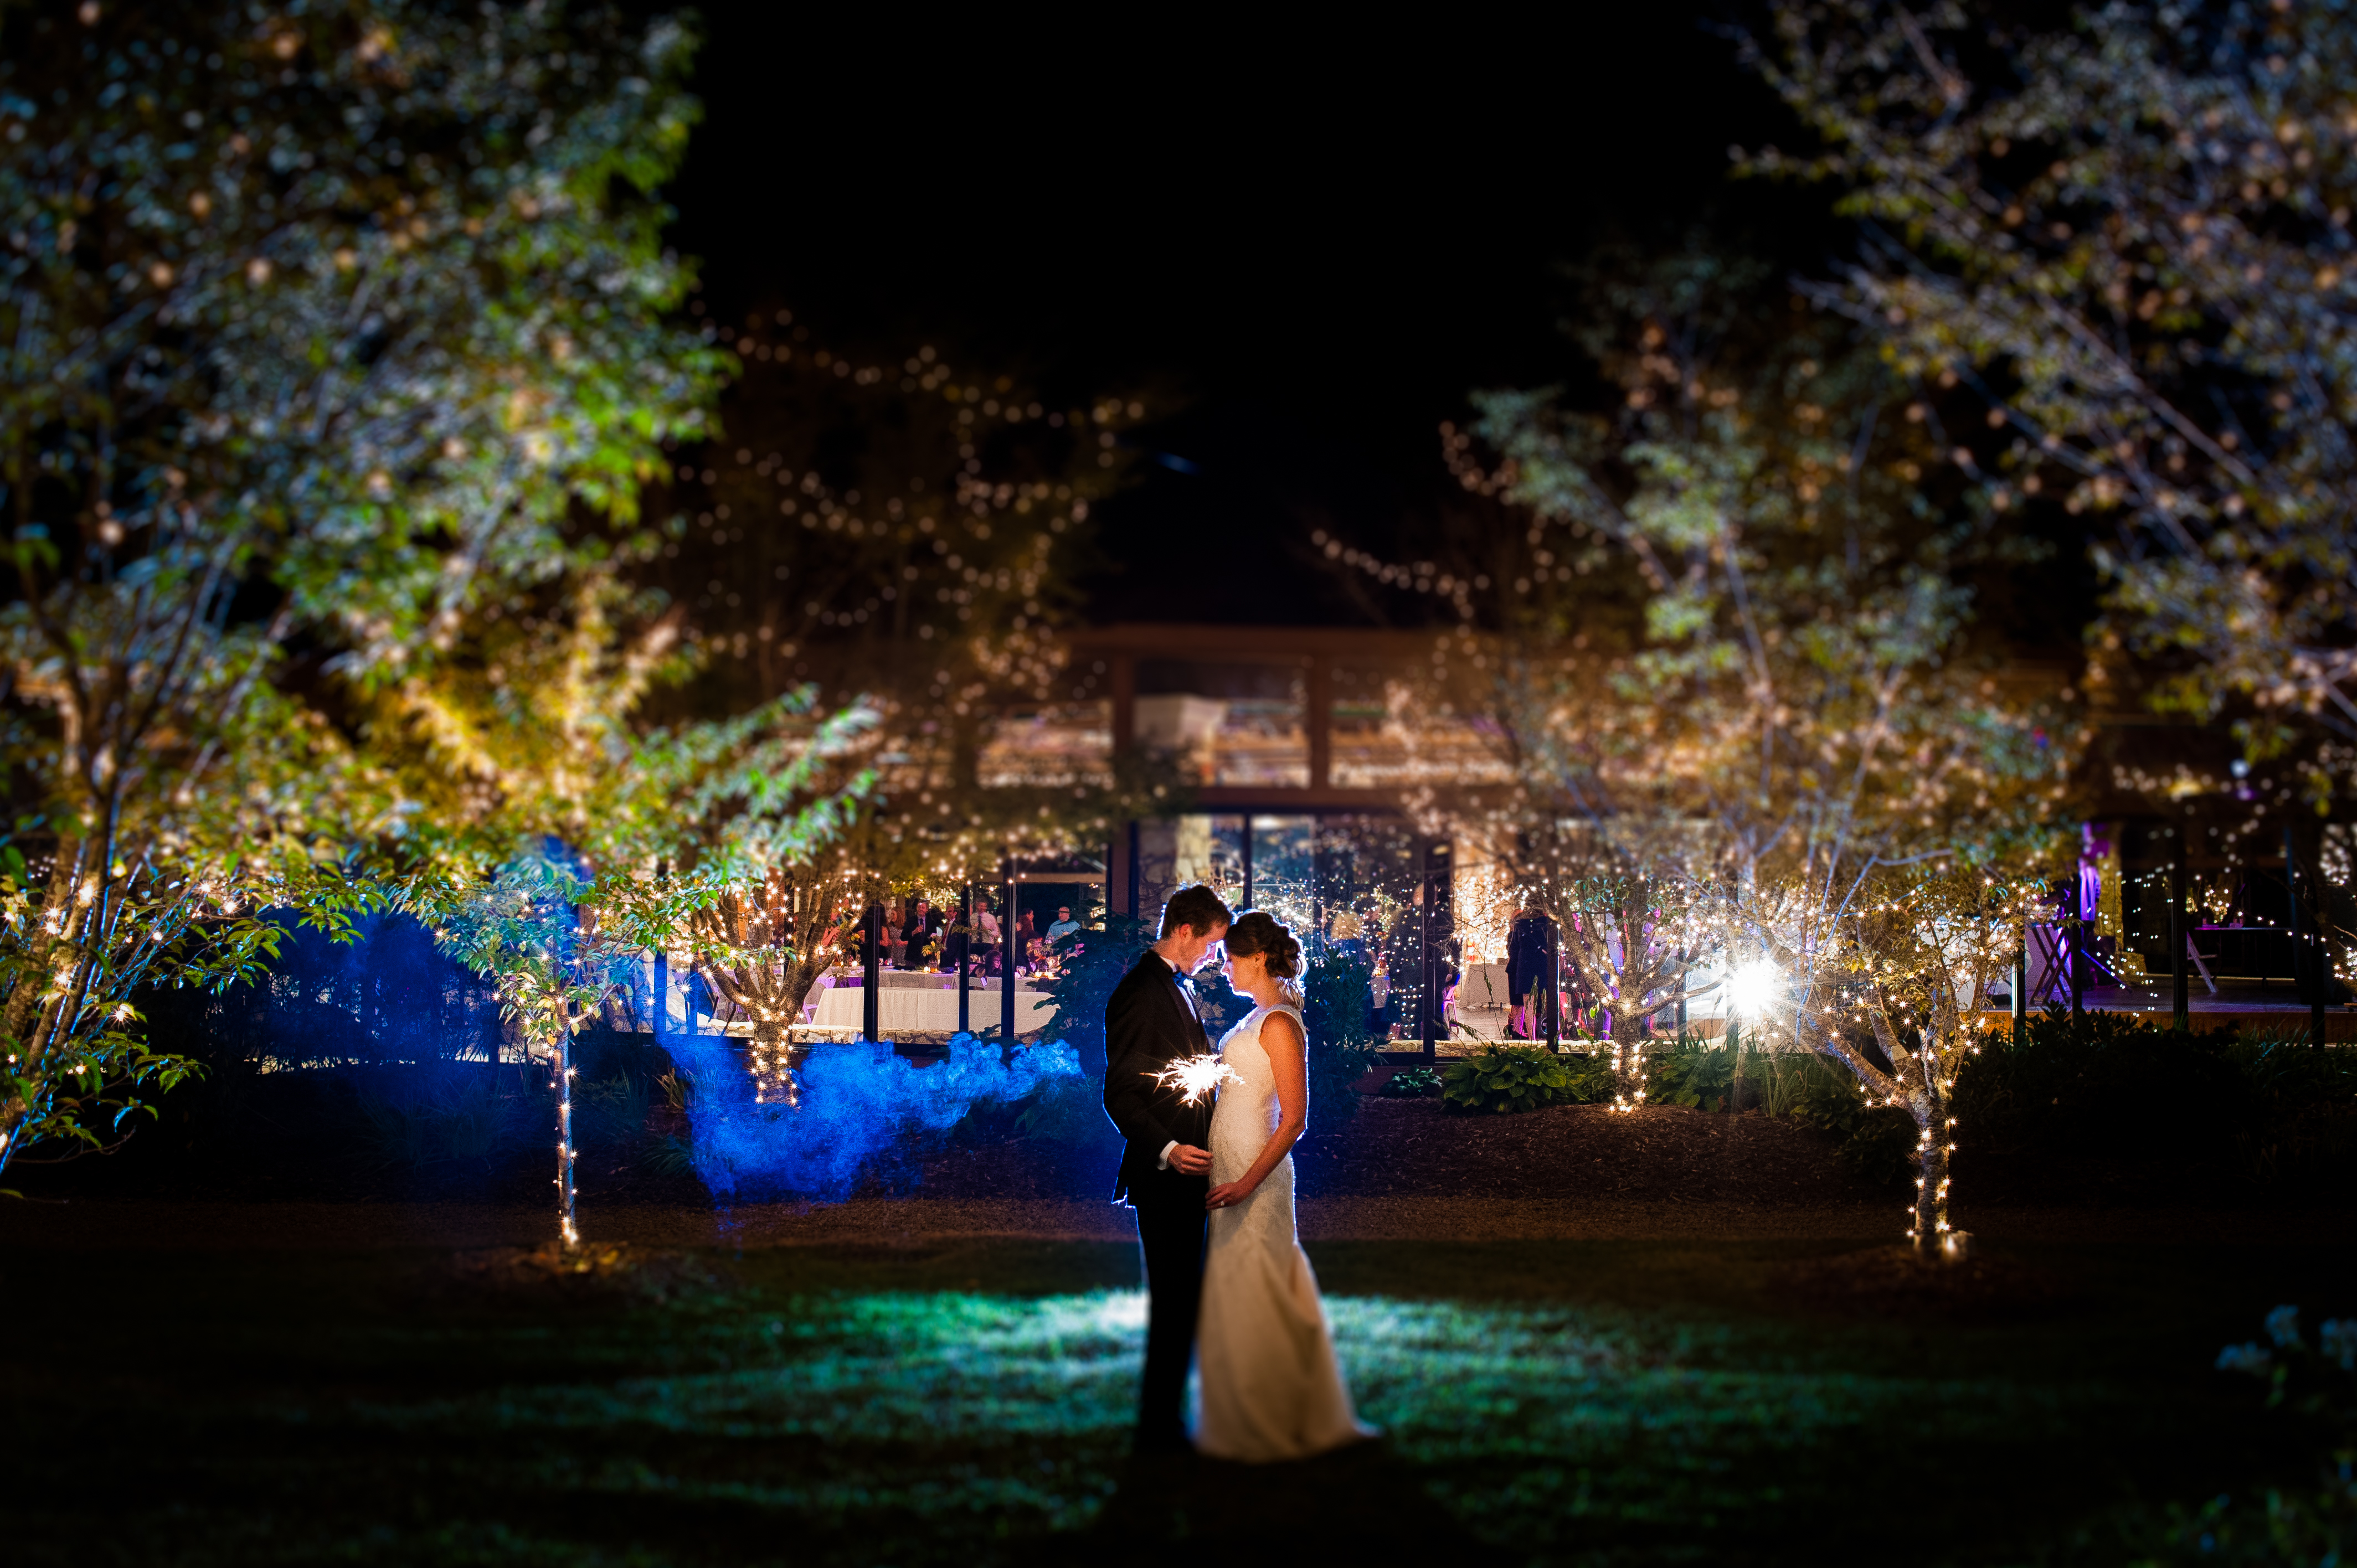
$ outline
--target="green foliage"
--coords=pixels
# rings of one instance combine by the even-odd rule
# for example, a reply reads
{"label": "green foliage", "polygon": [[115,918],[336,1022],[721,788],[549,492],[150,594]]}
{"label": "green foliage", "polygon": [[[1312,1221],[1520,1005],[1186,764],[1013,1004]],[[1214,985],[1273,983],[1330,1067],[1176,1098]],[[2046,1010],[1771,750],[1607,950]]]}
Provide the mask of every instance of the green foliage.
{"label": "green foliage", "polygon": [[1992,37],[1980,7],[1837,3],[1780,6],[1777,44],[1753,59],[1807,128],[1814,152],[1800,160],[1766,148],[1742,161],[1746,173],[1830,177],[1846,187],[1846,209],[1874,223],[1888,249],[1818,299],[1877,331],[1922,425],[1947,430],[1988,514],[2044,496],[2104,520],[2086,532],[2111,587],[2105,625],[2089,639],[2100,665],[2147,653],[2156,704],[2204,718],[2231,714],[2252,753],[2285,752],[2319,808],[2347,778],[2351,666],[2309,651],[2347,643],[2357,603],[2333,566],[2356,546],[2357,489],[2341,453],[2357,371],[2346,352],[2346,217],[2357,195],[2357,170],[2341,152],[2357,37],[2336,5],[2286,1],[2263,8],[2098,7]]}
{"label": "green foliage", "polygon": [[[1047,1037],[1069,1040],[1078,1053],[1083,1078],[1102,1089],[1106,1059],[1105,1012],[1113,993],[1155,938],[1149,922],[1132,916],[1108,916],[1102,931],[1084,931],[1070,945],[1061,973],[1052,985],[1056,1005],[1047,1026]],[[987,1034],[996,1029],[996,1013],[978,1033]]]}
{"label": "green foliage", "polygon": [[1732,1092],[1741,1046],[1736,1037],[1716,1043],[1681,1036],[1669,1050],[1653,1054],[1649,1060],[1648,1102],[1694,1108],[1729,1109],[1726,1102]]}
{"label": "green foliage", "polygon": [[1770,1070],[1778,1074],[1781,1095],[1794,1118],[1816,1126],[1830,1135],[1843,1164],[1870,1186],[1897,1188],[1911,1183],[1918,1166],[1917,1146],[1919,1131],[1911,1114],[1904,1108],[1870,1103],[1857,1077],[1846,1066],[1830,1056],[1792,1055],[1776,1060]]}
{"label": "green foliage", "polygon": [[1953,1104],[1961,1129],[1975,1146],[2034,1157],[2067,1151],[2073,1157],[2147,1161],[2164,1148],[2177,1163],[2227,1179],[2261,1184],[2337,1178],[2357,1156],[2357,1051],[2342,1046],[2314,1050],[2302,1038],[2181,1031],[2120,1015],[2093,1012],[2077,1020],[2061,1007],[2050,1007],[2020,1032],[1991,1031],[1960,1069]]}
{"label": "green foliage", "polygon": [[641,1076],[626,1069],[606,1077],[581,1084],[576,1114],[584,1143],[608,1146],[626,1146],[635,1144],[645,1133],[651,1099],[648,1083]]}
{"label": "green foliage", "polygon": [[[161,7],[14,8],[0,16],[0,212],[15,240],[0,255],[0,459],[15,593],[0,613],[0,663],[13,696],[0,749],[14,827],[0,865],[0,1026],[11,1061],[0,1095],[0,1164],[45,1141],[92,1146],[118,1135],[144,1095],[186,1075],[187,1064],[143,1050],[128,999],[138,987],[226,983],[266,962],[274,940],[254,917],[275,906],[336,928],[361,901],[339,864],[353,841],[428,829],[432,813],[371,755],[436,737],[462,794],[498,795],[505,766],[444,703],[454,668],[476,689],[502,686],[501,654],[554,621],[608,645],[621,617],[648,628],[633,654],[649,670],[664,657],[654,607],[614,586],[614,556],[660,542],[627,531],[665,438],[695,431],[725,358],[665,320],[688,275],[663,249],[656,189],[676,166],[694,109],[682,91],[693,39],[670,20],[635,27],[609,11],[347,1],[263,17],[221,2]],[[573,666],[553,660],[537,691],[508,682],[507,701],[563,710]]]}
{"label": "green foliage", "polygon": [[382,1165],[414,1172],[453,1164],[488,1170],[503,1155],[537,1137],[527,1139],[528,1123],[541,1120],[527,1112],[544,1109],[544,1096],[517,1093],[516,1080],[484,1069],[430,1070],[398,1069],[370,1073],[354,1080],[353,1093],[368,1144]]}
{"label": "green foliage", "polygon": [[1308,1090],[1313,1117],[1323,1117],[1330,1126],[1349,1120],[1356,1113],[1359,1097],[1355,1088],[1373,1065],[1381,1047],[1370,1022],[1372,960],[1330,950],[1309,962],[1303,981],[1305,1026],[1308,1043]]}
{"label": "green foliage", "polygon": [[1021,1137],[1066,1145],[1107,1142],[1115,1134],[1103,1109],[1102,1079],[1084,1074],[1050,1077],[1040,1090],[1025,1103],[1015,1117],[1015,1130]]}
{"label": "green foliage", "polygon": [[1442,1093],[1444,1089],[1442,1075],[1433,1069],[1416,1068],[1394,1071],[1386,1077],[1379,1090],[1380,1096],[1385,1098],[1426,1098]]}
{"label": "green foliage", "polygon": [[2299,1329],[2298,1308],[2283,1305],[2266,1315],[2267,1345],[2253,1341],[2222,1349],[2216,1369],[2252,1376],[2267,1386],[2266,1406],[2304,1419],[2330,1434],[2325,1452],[2318,1455],[2316,1483],[2303,1489],[2267,1486],[2255,1496],[2221,1494],[2194,1509],[2172,1508],[2166,1525],[2136,1563],[2144,1565],[2226,1563],[2258,1568],[2298,1568],[2345,1563],[2357,1548],[2357,1319],[2329,1320],[2320,1326],[2318,1344],[2311,1348]]}
{"label": "green foliage", "polygon": [[1573,1074],[1569,1059],[1538,1047],[1495,1046],[1451,1063],[1444,1073],[1443,1103],[1452,1111],[1512,1114],[1581,1099],[1581,1081]]}

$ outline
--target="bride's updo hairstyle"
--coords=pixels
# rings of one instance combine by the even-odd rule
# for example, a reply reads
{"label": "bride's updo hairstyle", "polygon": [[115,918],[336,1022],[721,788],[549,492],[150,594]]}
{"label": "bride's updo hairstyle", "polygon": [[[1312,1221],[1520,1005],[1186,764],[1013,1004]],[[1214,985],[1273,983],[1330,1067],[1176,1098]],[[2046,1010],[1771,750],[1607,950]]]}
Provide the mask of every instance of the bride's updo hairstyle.
{"label": "bride's updo hairstyle", "polygon": [[1225,950],[1232,957],[1263,955],[1269,975],[1283,982],[1282,992],[1297,1005],[1300,992],[1297,980],[1301,969],[1301,947],[1290,930],[1264,911],[1251,910],[1242,913],[1229,928],[1224,940]]}

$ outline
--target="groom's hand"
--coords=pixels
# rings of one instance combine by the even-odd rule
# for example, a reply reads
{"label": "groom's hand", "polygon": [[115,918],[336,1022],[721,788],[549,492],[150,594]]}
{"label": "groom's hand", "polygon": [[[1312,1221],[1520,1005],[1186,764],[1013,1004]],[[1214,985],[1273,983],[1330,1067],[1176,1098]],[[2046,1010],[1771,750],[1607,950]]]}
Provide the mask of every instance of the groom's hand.
{"label": "groom's hand", "polygon": [[1172,1149],[1168,1158],[1169,1167],[1180,1174],[1189,1176],[1208,1175],[1211,1166],[1211,1156],[1205,1149],[1181,1144]]}

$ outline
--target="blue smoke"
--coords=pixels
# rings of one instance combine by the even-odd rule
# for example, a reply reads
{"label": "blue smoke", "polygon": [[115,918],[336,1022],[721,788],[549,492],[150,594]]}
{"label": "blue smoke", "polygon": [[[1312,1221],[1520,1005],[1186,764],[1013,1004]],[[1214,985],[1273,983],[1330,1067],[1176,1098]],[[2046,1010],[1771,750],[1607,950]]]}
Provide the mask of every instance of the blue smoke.
{"label": "blue smoke", "polygon": [[694,1170],[716,1197],[791,1196],[840,1202],[891,1152],[927,1133],[945,1133],[981,1101],[1021,1101],[1058,1079],[1080,1077],[1077,1051],[1063,1040],[1022,1048],[1006,1064],[997,1047],[960,1034],[951,1039],[947,1059],[920,1069],[886,1043],[821,1044],[813,1049],[799,1072],[799,1104],[760,1102],[742,1057],[716,1036],[673,1037],[668,1049],[694,1078],[694,1092],[689,1106]]}

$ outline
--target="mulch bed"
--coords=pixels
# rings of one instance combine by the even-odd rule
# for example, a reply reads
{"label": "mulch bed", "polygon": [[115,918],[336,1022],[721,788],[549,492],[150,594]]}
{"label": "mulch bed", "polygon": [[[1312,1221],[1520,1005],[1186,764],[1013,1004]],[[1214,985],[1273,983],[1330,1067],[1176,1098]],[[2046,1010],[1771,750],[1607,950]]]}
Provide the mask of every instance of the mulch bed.
{"label": "mulch bed", "polygon": [[[1624,1115],[1600,1106],[1565,1106],[1510,1115],[1450,1114],[1436,1101],[1369,1098],[1351,1122],[1312,1133],[1295,1151],[1297,1189],[1303,1197],[1565,1197],[1713,1206],[1735,1201],[1786,1207],[1849,1206],[1890,1197],[1850,1176],[1822,1133],[1791,1121],[1654,1106]],[[911,1192],[940,1198],[1079,1197],[1109,1194],[1118,1145],[1072,1150],[1011,1140],[942,1148],[923,1158]]]}

